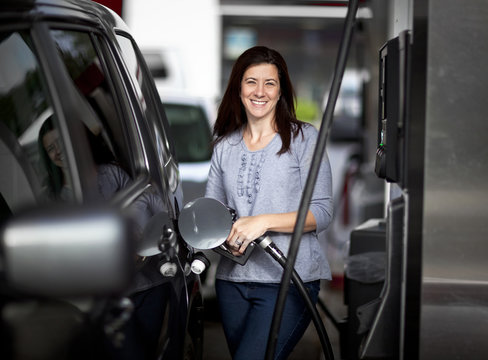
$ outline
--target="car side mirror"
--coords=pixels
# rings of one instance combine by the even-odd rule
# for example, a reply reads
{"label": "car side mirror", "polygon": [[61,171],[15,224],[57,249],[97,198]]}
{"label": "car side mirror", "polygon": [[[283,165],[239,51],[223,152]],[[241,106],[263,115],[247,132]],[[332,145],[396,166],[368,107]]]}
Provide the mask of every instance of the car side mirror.
{"label": "car side mirror", "polygon": [[131,281],[134,269],[134,253],[129,223],[124,217],[113,210],[98,208],[76,207],[63,208],[37,209],[17,215],[6,222],[1,231],[0,237],[1,271],[6,282],[7,287],[19,292],[31,295],[59,297],[97,295],[107,295],[125,290]]}

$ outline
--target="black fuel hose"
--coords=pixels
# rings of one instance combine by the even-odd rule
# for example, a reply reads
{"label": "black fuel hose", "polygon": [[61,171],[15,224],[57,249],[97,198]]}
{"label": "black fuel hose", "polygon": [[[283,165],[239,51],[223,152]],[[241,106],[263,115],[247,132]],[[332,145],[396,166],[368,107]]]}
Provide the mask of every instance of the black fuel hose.
{"label": "black fuel hose", "polygon": [[[308,291],[296,270],[293,270],[291,278],[304,301],[307,308],[309,309],[311,317],[317,332],[326,359],[333,359],[333,351],[324,325],[314,303],[312,301],[309,295]],[[279,248],[273,243],[269,237],[263,236],[254,241],[270,255],[285,269],[286,264],[286,258]]]}
{"label": "black fuel hose", "polygon": [[[306,217],[320,166],[321,161],[324,154],[328,136],[331,126],[335,106],[338,96],[344,71],[346,66],[358,5],[358,0],[349,0],[348,7],[334,73],[326,107],[324,112],[314,153],[310,169],[298,211],[297,219],[288,252],[288,259],[285,265],[278,296],[274,311],[266,352],[265,360],[273,360],[275,351],[289,285],[292,276]],[[334,357],[330,357],[326,360],[332,360]]]}

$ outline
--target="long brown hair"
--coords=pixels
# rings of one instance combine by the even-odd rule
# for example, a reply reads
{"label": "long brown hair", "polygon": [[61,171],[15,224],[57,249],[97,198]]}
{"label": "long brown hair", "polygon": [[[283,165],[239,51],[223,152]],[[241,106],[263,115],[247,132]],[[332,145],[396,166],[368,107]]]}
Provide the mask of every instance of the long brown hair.
{"label": "long brown hair", "polygon": [[276,106],[275,123],[277,127],[277,131],[281,138],[282,142],[282,147],[277,154],[283,154],[289,150],[291,140],[291,136],[295,137],[301,132],[302,122],[296,118],[295,105],[295,93],[288,72],[286,63],[282,56],[275,50],[262,46],[255,46],[242,53],[236,61],[232,69],[228,84],[219,107],[216,121],[214,126],[213,133],[215,137],[215,144],[247,123],[247,116],[243,105],[240,98],[241,81],[246,70],[251,66],[261,64],[271,64],[276,66],[279,78],[281,95]]}

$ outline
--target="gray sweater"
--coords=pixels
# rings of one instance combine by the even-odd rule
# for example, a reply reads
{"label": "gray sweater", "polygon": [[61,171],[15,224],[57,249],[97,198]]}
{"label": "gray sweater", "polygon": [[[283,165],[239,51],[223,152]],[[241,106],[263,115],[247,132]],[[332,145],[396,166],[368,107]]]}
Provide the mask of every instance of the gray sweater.
{"label": "gray sweater", "polygon": [[[205,196],[217,199],[235,210],[239,216],[250,216],[268,213],[284,213],[298,210],[303,190],[305,186],[319,132],[310,124],[303,125],[303,138],[300,133],[291,143],[290,151],[279,156],[277,154],[282,145],[281,138],[277,133],[264,149],[253,151],[248,150],[243,140],[241,131],[234,132],[216,145],[213,152]],[[328,157],[324,156],[321,165],[310,206],[317,223],[316,231],[303,233],[295,265],[295,269],[304,282],[322,279],[330,279],[330,268],[325,255],[317,239],[317,233],[325,230],[331,221],[333,210],[331,170]],[[217,279],[241,282],[247,281],[254,282],[280,283],[283,268],[261,249],[255,249],[244,266],[240,265],[222,256],[217,271]],[[292,233],[267,232],[273,242],[287,255]]]}

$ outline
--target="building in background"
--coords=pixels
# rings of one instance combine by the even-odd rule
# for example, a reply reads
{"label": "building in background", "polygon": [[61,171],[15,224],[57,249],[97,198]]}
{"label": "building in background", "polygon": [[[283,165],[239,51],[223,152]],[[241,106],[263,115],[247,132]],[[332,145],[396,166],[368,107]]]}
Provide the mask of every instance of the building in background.
{"label": "building in background", "polygon": [[123,0],[123,13],[124,19],[133,32],[149,65],[159,71],[155,78],[159,89],[169,93],[173,90],[180,92],[184,91],[193,95],[217,98],[220,92],[220,20],[218,0],[196,0],[174,1],[146,0],[142,1],[130,0]]}

